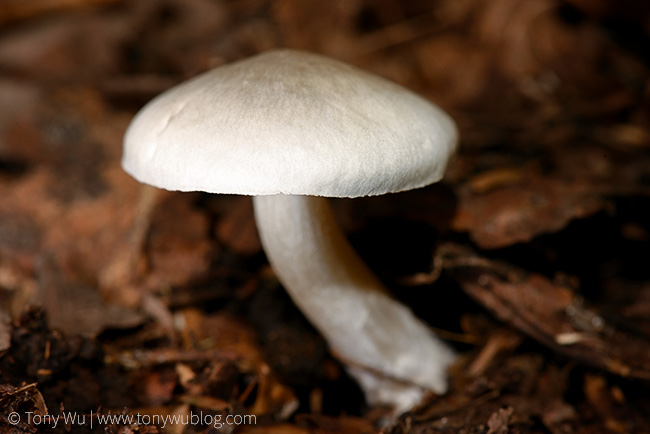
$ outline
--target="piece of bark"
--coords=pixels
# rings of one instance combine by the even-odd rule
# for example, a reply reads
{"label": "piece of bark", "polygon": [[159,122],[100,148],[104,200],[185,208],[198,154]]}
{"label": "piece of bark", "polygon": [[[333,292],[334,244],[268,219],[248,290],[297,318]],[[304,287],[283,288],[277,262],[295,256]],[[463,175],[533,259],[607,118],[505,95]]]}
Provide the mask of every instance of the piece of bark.
{"label": "piece of bark", "polygon": [[444,267],[468,294],[502,320],[555,351],[582,363],[600,368],[619,376],[650,380],[650,347],[647,339],[606,321],[598,312],[584,305],[572,288],[557,285],[540,274],[529,273],[512,266],[484,259],[472,253],[453,254],[445,260]]}

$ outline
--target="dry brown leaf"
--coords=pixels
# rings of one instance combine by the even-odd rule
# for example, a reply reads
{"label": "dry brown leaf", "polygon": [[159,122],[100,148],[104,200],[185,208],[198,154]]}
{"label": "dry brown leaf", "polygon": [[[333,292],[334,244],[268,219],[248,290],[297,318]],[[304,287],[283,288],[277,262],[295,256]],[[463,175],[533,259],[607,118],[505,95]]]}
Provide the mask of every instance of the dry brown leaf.
{"label": "dry brown leaf", "polygon": [[606,201],[588,184],[535,177],[529,177],[525,181],[480,194],[462,193],[457,214],[452,223],[454,229],[469,232],[472,238],[480,247],[490,249],[505,247],[517,243],[525,243],[542,234],[556,232],[562,229],[572,220],[587,217],[606,207]]}

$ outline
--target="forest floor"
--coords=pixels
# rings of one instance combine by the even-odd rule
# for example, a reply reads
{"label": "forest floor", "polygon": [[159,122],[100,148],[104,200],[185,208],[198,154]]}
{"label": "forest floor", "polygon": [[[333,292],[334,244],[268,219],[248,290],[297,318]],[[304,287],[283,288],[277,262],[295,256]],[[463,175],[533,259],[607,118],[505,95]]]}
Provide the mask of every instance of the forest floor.
{"label": "forest floor", "polygon": [[[650,433],[650,4],[644,1],[588,0],[0,0],[0,432],[7,433],[309,433]],[[461,138],[459,153],[442,182],[420,190],[371,198],[331,200],[335,211],[355,248],[394,293],[455,348],[460,357],[450,372],[450,392],[442,396],[430,395],[419,407],[395,419],[387,409],[371,408],[324,341],[292,303],[269,266],[259,243],[249,197],[161,191],[140,185],[120,169],[123,134],[136,111],[157,94],[205,70],[281,46],[322,53],[396,81],[440,105],[457,120]],[[161,417],[204,417],[162,427]]]}

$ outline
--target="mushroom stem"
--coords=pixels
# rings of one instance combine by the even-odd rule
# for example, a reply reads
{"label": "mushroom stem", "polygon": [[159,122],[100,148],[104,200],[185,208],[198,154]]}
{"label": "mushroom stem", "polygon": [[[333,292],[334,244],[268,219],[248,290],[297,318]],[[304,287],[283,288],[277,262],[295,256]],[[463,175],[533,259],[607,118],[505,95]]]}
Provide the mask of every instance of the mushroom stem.
{"label": "mushroom stem", "polygon": [[402,410],[417,404],[427,389],[441,394],[446,391],[446,370],[454,357],[452,351],[443,343],[406,307],[391,297],[385,288],[352,248],[339,228],[326,199],[322,197],[286,195],[254,196],[255,215],[261,240],[269,260],[280,280],[301,310],[326,339],[332,350],[347,366],[350,373],[358,380],[370,404],[390,404]]}

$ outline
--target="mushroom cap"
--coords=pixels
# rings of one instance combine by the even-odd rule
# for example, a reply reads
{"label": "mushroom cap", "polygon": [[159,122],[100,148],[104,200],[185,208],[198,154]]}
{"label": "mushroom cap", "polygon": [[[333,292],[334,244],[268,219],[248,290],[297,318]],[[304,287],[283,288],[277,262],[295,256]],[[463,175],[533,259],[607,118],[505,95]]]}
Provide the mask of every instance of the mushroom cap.
{"label": "mushroom cap", "polygon": [[292,50],[279,50],[268,52],[206,72],[163,93],[146,105],[136,116],[126,131],[122,164],[125,170],[141,182],[171,190],[253,195],[291,194],[337,197],[356,197],[402,191],[424,186],[439,180],[456,147],[457,131],[453,120],[438,107],[401,86],[346,64],[318,55]]}

